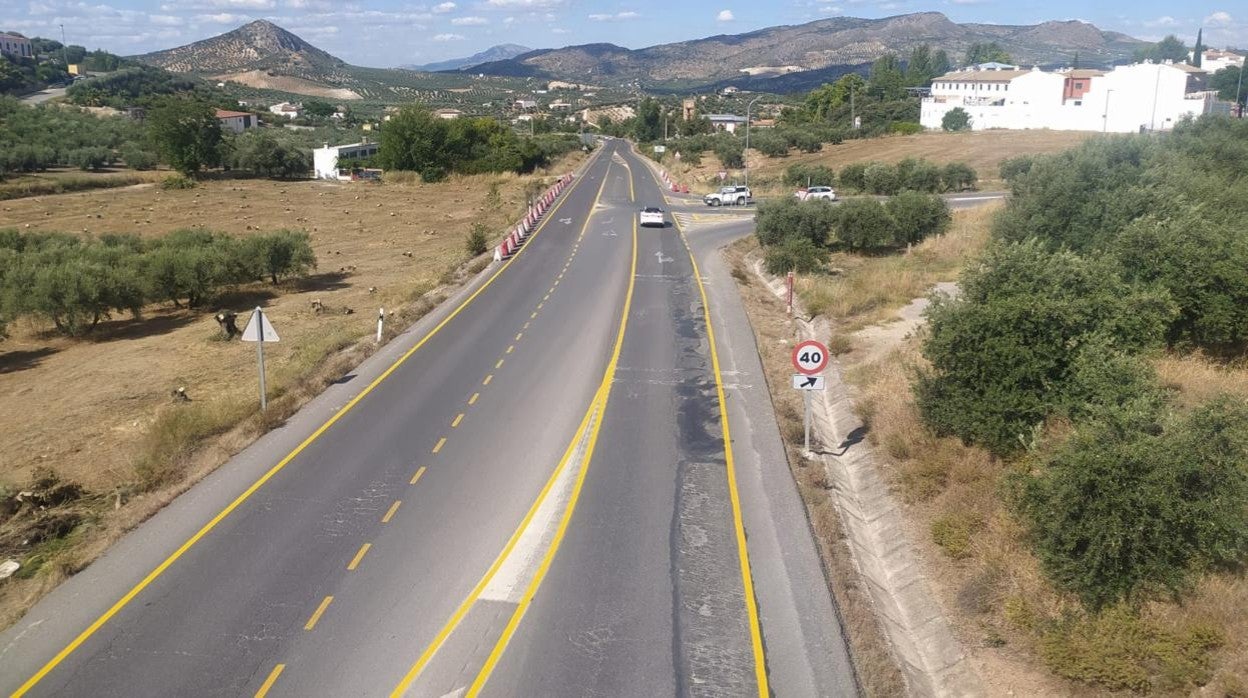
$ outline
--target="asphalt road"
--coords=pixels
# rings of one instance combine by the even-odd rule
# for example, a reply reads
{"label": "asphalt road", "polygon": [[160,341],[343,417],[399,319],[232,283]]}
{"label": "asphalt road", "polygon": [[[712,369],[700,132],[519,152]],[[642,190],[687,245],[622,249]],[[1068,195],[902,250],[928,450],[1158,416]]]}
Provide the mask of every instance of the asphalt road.
{"label": "asphalt road", "polygon": [[[652,175],[624,143],[608,141],[519,256],[495,275],[494,267],[444,308],[423,320],[272,433],[222,467],[61,587],[0,637],[0,689],[33,695],[148,696],[252,695],[325,696],[482,692],[492,695],[756,695],[765,687],[780,695],[851,695],[853,678],[821,568],[784,457],[749,329],[726,275],[716,268],[704,284],[713,318],[679,229],[635,229],[636,209],[663,199]],[[708,268],[717,238],[691,244]]]}
{"label": "asphalt road", "polygon": [[33,105],[42,103],[52,99],[64,96],[68,88],[49,88],[28,95],[21,98],[21,101]]}

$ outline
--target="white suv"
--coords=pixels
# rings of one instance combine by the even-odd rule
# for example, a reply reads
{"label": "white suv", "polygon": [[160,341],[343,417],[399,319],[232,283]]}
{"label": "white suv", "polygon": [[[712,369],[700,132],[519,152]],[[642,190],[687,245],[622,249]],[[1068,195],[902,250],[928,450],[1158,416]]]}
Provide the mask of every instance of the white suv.
{"label": "white suv", "polygon": [[813,186],[808,188],[800,189],[795,193],[795,197],[800,200],[808,200],[821,199],[831,201],[837,200],[836,194],[833,188],[826,186]]}
{"label": "white suv", "polygon": [[736,205],[746,205],[753,202],[751,192],[749,188],[744,186],[722,186],[719,191],[708,194],[703,197],[704,203],[709,206]]}

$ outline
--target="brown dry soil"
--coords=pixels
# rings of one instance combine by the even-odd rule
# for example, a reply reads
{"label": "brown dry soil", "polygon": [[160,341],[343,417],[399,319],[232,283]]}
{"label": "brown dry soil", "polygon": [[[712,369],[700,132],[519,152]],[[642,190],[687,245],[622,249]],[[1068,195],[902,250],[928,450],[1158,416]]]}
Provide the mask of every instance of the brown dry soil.
{"label": "brown dry soil", "polygon": [[[928,133],[846,141],[839,145],[824,145],[821,153],[807,154],[794,151],[786,158],[769,158],[754,150],[749,151],[750,179],[763,194],[780,190],[779,181],[785,169],[794,164],[825,165],[837,171],[852,163],[876,161],[894,163],[907,157],[924,158],[941,165],[953,162],[964,162],[976,170],[980,179],[979,188],[983,190],[1001,189],[1004,185],[999,179],[999,167],[1004,160],[1021,155],[1060,153],[1100,134],[1095,133],[1039,130],[1017,131],[993,131],[951,133]],[[695,167],[665,163],[677,180],[700,192],[718,182],[719,161],[712,152],[703,153],[701,165]],[[742,172],[729,172],[729,181],[741,181]]]}
{"label": "brown dry soil", "polygon": [[[319,266],[309,277],[275,286],[256,283],[221,296],[212,306],[191,310],[152,304],[139,318],[115,317],[81,340],[60,337],[44,322],[25,318],[9,325],[10,337],[0,344],[0,535],[0,544],[22,533],[3,523],[16,509],[35,510],[48,498],[57,499],[67,517],[37,522],[49,538],[39,547],[3,546],[26,567],[0,589],[0,627],[8,624],[66,574],[81,568],[110,542],[241,448],[371,351],[379,307],[400,312],[387,329],[389,335],[424,312],[488,259],[469,260],[464,237],[472,223],[482,222],[498,235],[523,212],[526,189],[550,174],[542,171],[532,176],[479,175],[431,185],[249,180],[208,181],[191,190],[164,191],[154,184],[0,202],[0,227],[93,234],[114,233],[163,234],[178,228],[200,226],[240,236],[283,228],[308,230]],[[259,415],[254,345],[223,341],[213,315],[218,308],[238,312],[240,329],[255,305],[264,306],[282,341],[265,349],[270,391],[279,393],[282,403],[262,420]],[[144,463],[174,455],[180,463],[173,472],[144,472]],[[223,436],[215,441],[182,438],[179,412],[191,429]],[[576,153],[549,170],[553,174],[572,170],[583,156]],[[176,403],[171,392],[184,387],[191,403]],[[314,312],[313,300],[323,304],[325,312]],[[27,489],[24,504],[13,493]]]}

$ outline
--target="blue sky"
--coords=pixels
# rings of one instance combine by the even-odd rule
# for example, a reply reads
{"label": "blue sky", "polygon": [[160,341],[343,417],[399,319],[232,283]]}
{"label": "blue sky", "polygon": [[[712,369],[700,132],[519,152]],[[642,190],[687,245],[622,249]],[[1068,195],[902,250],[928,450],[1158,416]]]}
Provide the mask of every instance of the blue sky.
{"label": "blue sky", "polygon": [[396,0],[6,0],[0,8],[0,29],[59,39],[62,22],[69,42],[125,55],[172,47],[221,33],[254,19],[267,18],[353,64],[383,67],[466,56],[501,42],[543,48],[593,42],[610,42],[633,48],[713,35],[738,33],[780,24],[796,24],[833,16],[878,17],[921,11],[941,11],[957,22],[1030,24],[1052,19],[1078,19],[1145,39],[1156,39],[1173,32],[1192,44],[1197,28],[1203,26],[1207,45],[1248,47],[1248,7],[1240,0],[1197,0],[1181,3],[1152,0],[1052,0],[1044,4],[1001,0],[558,0],[430,0],[426,3]]}

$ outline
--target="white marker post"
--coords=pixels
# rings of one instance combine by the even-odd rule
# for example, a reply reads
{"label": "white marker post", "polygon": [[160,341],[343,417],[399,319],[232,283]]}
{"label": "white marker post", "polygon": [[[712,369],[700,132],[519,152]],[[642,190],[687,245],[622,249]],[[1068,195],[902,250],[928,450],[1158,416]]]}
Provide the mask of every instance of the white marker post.
{"label": "white marker post", "polygon": [[384,323],[384,308],[380,308],[377,323],[377,327],[376,340],[379,344],[382,339]]}
{"label": "white marker post", "polygon": [[804,396],[804,455],[809,459],[812,455],[810,448],[811,391],[823,389],[823,377],[818,375],[826,366],[828,359],[828,350],[822,343],[812,340],[807,340],[797,344],[792,353],[792,363],[800,375],[794,377],[793,384],[795,389],[803,390]]}
{"label": "white marker post", "polygon": [[258,366],[261,410],[267,410],[267,395],[265,375],[263,346],[265,342],[279,342],[280,338],[260,307],[256,307],[249,321],[240,338],[243,341],[256,342]]}

